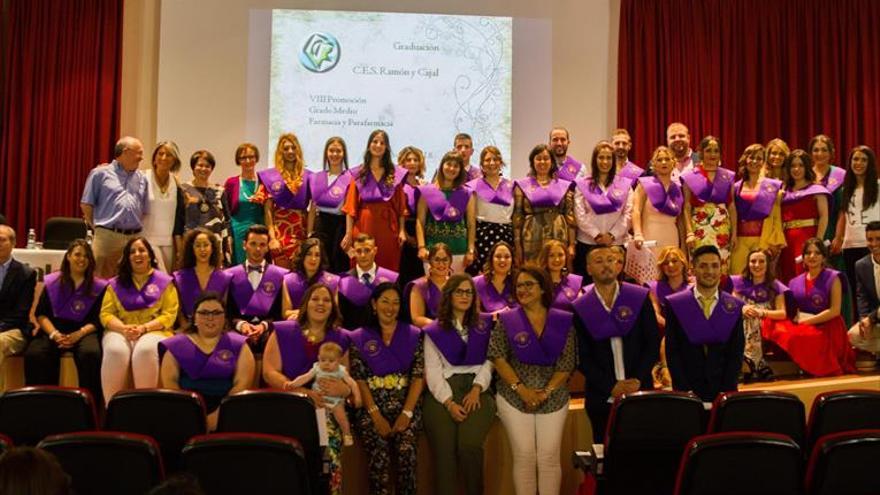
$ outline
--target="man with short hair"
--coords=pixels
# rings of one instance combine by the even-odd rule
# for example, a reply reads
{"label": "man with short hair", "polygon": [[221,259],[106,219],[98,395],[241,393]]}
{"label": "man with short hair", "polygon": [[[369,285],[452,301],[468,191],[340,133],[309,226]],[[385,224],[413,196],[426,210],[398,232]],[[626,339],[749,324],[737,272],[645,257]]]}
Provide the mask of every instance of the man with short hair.
{"label": "man with short hair", "polygon": [[561,179],[572,181],[579,177],[588,177],[590,174],[590,170],[577,160],[567,154],[570,143],[570,135],[567,129],[561,126],[554,126],[551,130],[549,136],[549,146],[557,165],[557,177]]}
{"label": "man with short hair", "polygon": [[848,334],[851,343],[854,347],[871,353],[876,356],[880,355],[880,221],[871,221],[866,226],[865,232],[867,243],[870,253],[856,262],[855,267],[855,276],[857,303],[859,318],[858,322],[849,329]]}
{"label": "man with short hair", "polygon": [[116,275],[123,248],[129,239],[141,233],[143,226],[143,217],[148,211],[148,179],[137,169],[143,158],[143,146],[138,139],[126,135],[117,142],[114,149],[114,159],[110,164],[98,166],[91,171],[86,181],[81,200],[81,207],[86,224],[94,231],[92,246],[96,261],[96,275],[103,278],[110,278]]}
{"label": "man with short hair", "polygon": [[397,283],[398,273],[378,266],[375,261],[378,250],[374,239],[370,234],[362,233],[354,240],[353,249],[355,255],[356,267],[341,276],[338,286],[338,298],[343,328],[353,331],[367,323],[371,309],[369,303],[373,289],[381,283],[386,282]]}
{"label": "man with short hair", "polygon": [[32,328],[30,320],[30,313],[33,302],[37,276],[36,271],[14,259],[12,253],[16,239],[16,232],[9,225],[0,225],[0,390],[5,390],[4,374],[1,368],[6,357],[21,352],[26,344],[26,338],[30,335]]}
{"label": "man with short hair", "polygon": [[611,143],[613,147],[613,152],[615,165],[616,175],[624,177],[633,181],[633,187],[638,184],[635,180],[644,174],[644,170],[633,162],[629,160],[628,154],[632,147],[632,140],[628,131],[623,128],[613,129]]}
{"label": "man with short hair", "polygon": [[646,288],[617,280],[622,268],[617,250],[611,246],[599,246],[587,255],[587,271],[593,279],[593,284],[586,287],[584,294],[573,301],[573,307],[577,317],[575,323],[577,331],[580,369],[586,379],[585,406],[593,431],[593,443],[602,443],[612,402],[622,394],[653,389],[652,369],[659,357],[660,340],[655,313]]}
{"label": "man with short hair", "polygon": [[227,273],[231,274],[227,307],[227,314],[237,331],[248,338],[248,343],[254,353],[263,351],[274,321],[282,319],[282,283],[287,270],[266,261],[265,257],[269,250],[269,232],[266,226],[256,223],[248,228],[243,244],[246,257],[245,263],[227,269]]}
{"label": "man with short hair", "polygon": [[464,168],[467,174],[466,182],[483,177],[479,164],[471,166],[470,160],[474,152],[473,141],[470,135],[465,133],[460,133],[455,136],[453,146],[454,150],[461,155],[464,163]]}
{"label": "man with short hair", "polygon": [[715,245],[705,245],[697,248],[692,255],[692,265],[696,280],[695,286],[667,297],[667,307],[665,345],[668,368],[672,378],[674,390],[694,392],[705,403],[712,403],[720,392],[735,391],[743,360],[744,340],[742,313],[743,302],[719,289],[721,273],[721,254]]}
{"label": "man with short hair", "polygon": [[689,130],[686,125],[680,122],[674,122],[667,127],[667,145],[672,152],[676,162],[672,172],[672,179],[677,181],[684,172],[692,170],[695,165],[699,163],[699,156],[690,148],[690,137]]}

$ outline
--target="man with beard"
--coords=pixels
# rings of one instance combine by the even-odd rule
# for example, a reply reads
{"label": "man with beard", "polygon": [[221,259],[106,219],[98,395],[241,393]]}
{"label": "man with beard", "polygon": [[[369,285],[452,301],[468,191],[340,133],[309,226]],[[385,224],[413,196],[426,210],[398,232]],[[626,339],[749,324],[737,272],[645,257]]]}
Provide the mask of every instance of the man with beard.
{"label": "man with beard", "polygon": [[557,177],[564,180],[573,181],[578,177],[586,177],[590,172],[588,167],[584,167],[583,163],[580,162],[568,155],[568,149],[570,142],[570,135],[566,128],[559,126],[554,126],[551,131],[549,137],[550,142],[549,145],[558,169]]}
{"label": "man with beard", "polygon": [[616,173],[616,175],[627,178],[633,181],[633,188],[637,185],[636,179],[644,174],[644,170],[628,159],[628,154],[632,147],[632,140],[628,130],[619,127],[612,132],[612,141],[613,151]]}
{"label": "man with beard", "polygon": [[689,129],[683,123],[675,122],[668,126],[667,131],[667,146],[672,150],[675,160],[675,167],[672,172],[672,180],[679,180],[680,175],[693,169],[696,164],[700,161],[699,157],[690,147],[690,138]]}

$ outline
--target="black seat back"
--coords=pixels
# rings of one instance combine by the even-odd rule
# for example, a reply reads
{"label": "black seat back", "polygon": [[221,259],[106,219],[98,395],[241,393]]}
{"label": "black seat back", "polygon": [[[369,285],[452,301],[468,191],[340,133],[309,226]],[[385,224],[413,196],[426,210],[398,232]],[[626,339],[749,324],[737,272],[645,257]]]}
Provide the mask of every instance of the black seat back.
{"label": "black seat back", "polygon": [[880,476],[873,472],[871,460],[880,458],[880,430],[854,430],[827,435],[818,439],[809,460],[806,478],[806,494],[811,495],[836,495],[840,494],[857,495],[880,494]]}
{"label": "black seat back", "polygon": [[853,430],[868,429],[880,429],[880,391],[870,390],[844,390],[820,394],[815,399],[811,410],[808,428],[807,448],[811,451],[816,442],[820,437],[833,433]]}
{"label": "black seat back", "polygon": [[86,238],[87,227],[85,223],[81,218],[71,217],[51,217],[46,222],[44,227],[43,244],[45,249],[67,249],[71,241]]}
{"label": "black seat back", "polygon": [[715,400],[709,425],[708,432],[713,433],[740,431],[770,432],[786,435],[800,445],[804,445],[805,425],[805,412],[803,404],[795,395],[783,392],[767,391],[722,392]]}
{"label": "black seat back", "polygon": [[8,391],[0,396],[0,432],[10,437],[15,444],[33,446],[49,435],[76,431],[95,430],[97,422],[93,401],[89,392],[85,389],[49,386],[33,386]]}

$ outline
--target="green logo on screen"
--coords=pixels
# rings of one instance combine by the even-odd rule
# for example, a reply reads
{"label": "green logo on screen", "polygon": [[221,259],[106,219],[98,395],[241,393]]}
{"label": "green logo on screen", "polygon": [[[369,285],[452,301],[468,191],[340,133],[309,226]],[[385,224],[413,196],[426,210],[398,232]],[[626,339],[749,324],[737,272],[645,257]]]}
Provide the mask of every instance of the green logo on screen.
{"label": "green logo on screen", "polygon": [[321,73],[329,71],[337,65],[341,55],[341,48],[337,39],[333,36],[326,33],[316,32],[306,38],[299,56],[299,60],[303,67],[312,72]]}

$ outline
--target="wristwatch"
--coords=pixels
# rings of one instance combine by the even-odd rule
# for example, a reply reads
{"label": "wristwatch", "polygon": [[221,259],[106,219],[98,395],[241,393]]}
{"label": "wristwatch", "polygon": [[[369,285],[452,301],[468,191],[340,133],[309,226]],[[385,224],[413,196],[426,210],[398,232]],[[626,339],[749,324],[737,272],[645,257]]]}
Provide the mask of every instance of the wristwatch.
{"label": "wristwatch", "polygon": [[402,412],[407,418],[412,419],[413,417],[413,412],[405,409],[403,409]]}
{"label": "wristwatch", "polygon": [[515,392],[516,392],[519,387],[522,384],[520,383],[522,382],[518,381],[510,385],[510,389]]}

